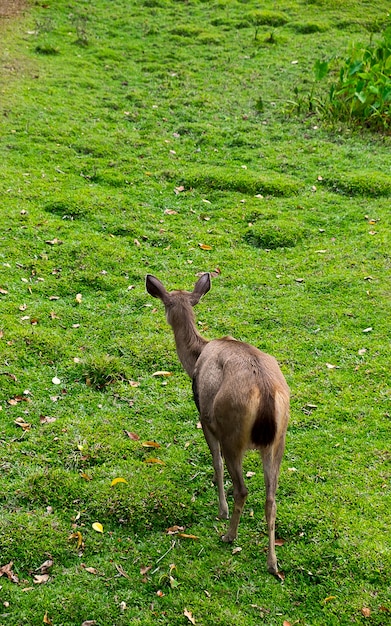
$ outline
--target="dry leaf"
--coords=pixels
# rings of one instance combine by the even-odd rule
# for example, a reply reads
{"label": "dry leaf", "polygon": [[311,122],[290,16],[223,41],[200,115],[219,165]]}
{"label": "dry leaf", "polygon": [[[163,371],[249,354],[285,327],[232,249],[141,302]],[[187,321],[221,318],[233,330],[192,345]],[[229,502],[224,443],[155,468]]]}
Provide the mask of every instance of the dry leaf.
{"label": "dry leaf", "polygon": [[3,566],[0,566],[0,577],[4,575],[12,582],[17,583],[19,582],[18,576],[12,572],[13,563],[12,561],[7,564]]}
{"label": "dry leaf", "polygon": [[176,211],[172,209],[165,209],[164,214],[169,215],[177,215],[177,211]]}
{"label": "dry leaf", "polygon": [[147,572],[151,570],[151,566],[144,566],[140,568],[140,574],[144,576]]}
{"label": "dry leaf", "polygon": [[327,597],[322,601],[325,603],[325,604],[337,598],[335,597],[337,596],[329,596]]}
{"label": "dry leaf", "polygon": [[131,439],[136,441],[140,439],[139,435],[138,435],[135,433],[125,430],[125,434]]}
{"label": "dry leaf", "polygon": [[75,300],[79,305],[82,301],[82,295],[81,293],[77,293],[75,297]]}
{"label": "dry leaf", "polygon": [[285,620],[284,619],[283,626],[291,626],[291,623],[289,621]]}
{"label": "dry leaf", "polygon": [[232,553],[233,555],[241,552],[242,550],[242,548],[238,546],[239,547],[235,547],[232,551]]}
{"label": "dry leaf", "polygon": [[94,620],[87,620],[83,622],[81,626],[95,626],[97,622]]}
{"label": "dry leaf", "polygon": [[34,571],[41,574],[47,574],[49,569],[53,566],[53,561],[52,559],[48,559],[40,566]]}
{"label": "dry leaf", "polygon": [[372,331],[374,329],[371,327],[369,327],[365,329],[361,332],[365,333],[368,333]]}
{"label": "dry leaf", "polygon": [[22,417],[18,417],[15,421],[14,424],[20,427],[25,431],[27,431],[31,429],[31,424],[25,422],[23,418]]}
{"label": "dry leaf", "polygon": [[119,483],[123,483],[127,484],[127,482],[124,478],[120,477],[113,479],[111,483],[111,486],[114,486]]}
{"label": "dry leaf", "polygon": [[185,608],[184,611],[184,615],[194,626],[196,623],[196,621],[191,612],[186,609],[188,608]]}
{"label": "dry leaf", "polygon": [[178,532],[182,532],[184,531],[184,527],[176,525],[174,525],[166,530],[166,533],[170,535],[177,534]]}
{"label": "dry leaf", "polygon": [[150,464],[156,464],[165,465],[165,462],[158,458],[148,458],[147,460],[146,458],[144,462]]}
{"label": "dry leaf", "polygon": [[21,311],[25,311],[27,309],[27,305],[25,304],[23,304],[19,306],[19,310]]}
{"label": "dry leaf", "polygon": [[179,186],[174,188],[174,193],[177,195],[182,192],[185,191],[185,187],[182,185]]}
{"label": "dry leaf", "polygon": [[47,240],[44,242],[50,245],[61,245],[63,242],[57,238],[52,239],[54,240]]}
{"label": "dry leaf", "polygon": [[0,288],[0,294],[6,295],[7,293],[8,295],[8,291],[2,288]]}
{"label": "dry leaf", "polygon": [[42,415],[40,415],[40,423],[43,424],[51,423],[55,422],[57,418],[53,417],[46,416]]}
{"label": "dry leaf", "polygon": [[130,386],[135,388],[140,386],[140,383],[136,381],[130,380],[129,379],[129,384]]}
{"label": "dry leaf", "polygon": [[368,608],[367,607],[363,607],[361,610],[362,615],[365,617],[370,617],[371,613],[371,610]]}
{"label": "dry leaf", "polygon": [[285,544],[285,540],[281,539],[275,539],[275,546],[283,546]]}
{"label": "dry leaf", "polygon": [[92,528],[97,532],[102,533],[104,532],[102,524],[98,522],[96,522],[92,524]]}
{"label": "dry leaf", "polygon": [[76,532],[71,534],[68,539],[70,540],[75,539],[77,539],[77,549],[81,549],[79,548],[83,547],[83,539],[82,535],[80,531],[78,531]]}
{"label": "dry leaf", "polygon": [[164,597],[165,594],[164,594],[162,590],[158,590],[156,593],[157,596],[160,597]]}
{"label": "dry leaf", "polygon": [[326,367],[329,369],[338,369],[340,368],[336,365],[328,363],[326,363]]}
{"label": "dry leaf", "polygon": [[157,376],[168,377],[172,375],[172,372],[166,371],[157,371],[153,373],[152,376],[157,377]]}
{"label": "dry leaf", "polygon": [[96,568],[92,567],[86,567],[84,566],[85,571],[89,573],[94,575],[98,575],[98,570]]}
{"label": "dry leaf", "polygon": [[92,477],[86,473],[85,472],[81,472],[80,475],[83,479],[87,481],[91,481],[92,479]]}
{"label": "dry leaf", "polygon": [[183,538],[197,540],[199,539],[199,537],[192,534],[186,534],[181,532],[177,534],[179,535],[178,536]]}
{"label": "dry leaf", "polygon": [[130,579],[129,575],[126,573],[122,566],[114,563],[115,567],[120,575],[128,579]]}
{"label": "dry leaf", "polygon": [[57,377],[56,376],[52,378],[52,383],[56,385],[57,385],[61,384],[61,380]]}
{"label": "dry leaf", "polygon": [[211,246],[207,244],[199,243],[199,247],[203,250],[212,250],[212,246]]}
{"label": "dry leaf", "polygon": [[51,626],[53,623],[49,617],[48,618],[48,614],[46,611],[43,619],[43,623],[48,625]]}
{"label": "dry leaf", "polygon": [[46,583],[49,579],[50,578],[49,574],[34,574],[33,579],[34,584],[42,584]]}
{"label": "dry leaf", "polygon": [[151,448],[160,448],[160,444],[154,441],[146,441],[142,443],[143,448],[144,447]]}

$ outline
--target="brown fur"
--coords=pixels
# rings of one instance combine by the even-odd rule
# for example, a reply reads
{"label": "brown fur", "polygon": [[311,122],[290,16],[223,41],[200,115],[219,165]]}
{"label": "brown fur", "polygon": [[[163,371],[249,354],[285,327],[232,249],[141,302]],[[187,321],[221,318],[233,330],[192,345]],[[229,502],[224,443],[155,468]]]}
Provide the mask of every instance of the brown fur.
{"label": "brown fur", "polygon": [[228,508],[224,491],[224,484],[222,456],[225,461],[234,486],[234,508],[229,528],[222,540],[231,541],[236,537],[240,517],[247,495],[247,489],[243,481],[242,460],[247,449],[256,447],[260,451],[263,463],[266,491],[265,511],[268,527],[269,542],[268,551],[268,570],[275,575],[278,571],[275,550],[275,524],[276,510],[275,499],[279,470],[285,444],[285,437],[289,415],[289,389],[276,360],[271,356],[246,343],[237,341],[230,337],[209,341],[199,335],[194,320],[193,307],[210,288],[210,274],[203,274],[191,292],[179,291],[168,292],[159,280],[149,274],[146,279],[147,290],[150,295],[161,299],[165,307],[167,320],[173,328],[178,356],[183,366],[193,381],[193,393],[206,440],[211,451],[219,495],[219,515],[224,518],[228,518]]}

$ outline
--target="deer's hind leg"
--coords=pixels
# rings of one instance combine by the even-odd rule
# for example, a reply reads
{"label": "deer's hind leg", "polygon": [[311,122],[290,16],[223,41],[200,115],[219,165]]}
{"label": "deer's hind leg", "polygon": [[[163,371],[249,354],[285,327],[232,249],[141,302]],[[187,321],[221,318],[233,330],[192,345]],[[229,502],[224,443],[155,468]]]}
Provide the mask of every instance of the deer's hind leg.
{"label": "deer's hind leg", "polygon": [[205,438],[210,450],[212,456],[214,471],[214,481],[218,488],[219,510],[219,517],[223,519],[228,519],[229,515],[228,506],[224,489],[224,472],[223,459],[221,453],[220,443],[207,424],[201,417],[201,422]]}
{"label": "deer's hind leg", "polygon": [[238,527],[241,515],[248,495],[248,491],[244,483],[243,474],[242,463],[244,451],[235,447],[235,445],[228,446],[224,443],[223,448],[223,453],[227,468],[231,477],[233,485],[234,508],[227,533],[221,538],[226,542],[232,542],[237,536]]}
{"label": "deer's hind leg", "polygon": [[268,547],[267,568],[270,573],[276,575],[278,572],[277,560],[275,550],[275,532],[276,510],[276,504],[275,497],[278,484],[278,480],[281,462],[285,445],[285,435],[272,445],[261,450],[263,465],[266,495],[265,508],[265,513],[268,529]]}

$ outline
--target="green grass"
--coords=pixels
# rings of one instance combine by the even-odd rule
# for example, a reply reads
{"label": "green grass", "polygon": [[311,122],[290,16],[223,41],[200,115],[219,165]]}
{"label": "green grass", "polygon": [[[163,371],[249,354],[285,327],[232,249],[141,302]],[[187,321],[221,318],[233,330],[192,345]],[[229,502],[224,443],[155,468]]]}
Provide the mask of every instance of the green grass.
{"label": "green grass", "polygon": [[[390,226],[390,137],[341,125],[331,127],[315,115],[295,119],[285,115],[295,85],[311,84],[315,60],[345,54],[348,43],[366,42],[382,28],[389,4],[331,0],[273,3],[210,1],[149,0],[80,2],[59,0],[55,3],[34,3],[16,21],[1,23],[0,80],[0,189],[1,193],[0,266],[0,568],[12,561],[19,583],[0,578],[0,626],[42,625],[44,617],[56,626],[74,626],[93,619],[99,625],[181,625],[189,623],[185,609],[203,626],[299,624],[313,626],[362,624],[387,625],[391,613],[390,496],[391,387],[389,370]],[[284,584],[266,573],[263,473],[256,453],[248,453],[245,464],[249,497],[239,529],[239,553],[219,540],[227,524],[216,519],[217,503],[210,458],[191,396],[191,384],[180,366],[162,308],[144,292],[145,273],[157,274],[169,288],[191,289],[199,271],[214,271],[212,290],[196,309],[199,328],[209,339],[229,333],[277,356],[292,391],[292,414],[278,492],[277,536],[285,541],[277,550]],[[34,584],[34,573],[50,556],[53,560],[48,583]],[[176,524],[198,540],[166,533]],[[104,534],[92,530],[94,521],[103,524]],[[169,370],[171,377],[153,376],[159,370]],[[118,476],[127,480],[111,486]]]}

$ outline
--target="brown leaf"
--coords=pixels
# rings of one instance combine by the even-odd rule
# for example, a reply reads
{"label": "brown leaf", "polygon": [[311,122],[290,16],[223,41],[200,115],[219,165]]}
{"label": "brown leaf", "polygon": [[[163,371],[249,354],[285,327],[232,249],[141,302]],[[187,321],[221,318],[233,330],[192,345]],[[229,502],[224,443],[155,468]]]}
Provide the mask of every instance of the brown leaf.
{"label": "brown leaf", "polygon": [[43,424],[51,423],[55,422],[57,418],[48,416],[40,415],[40,423]]}
{"label": "brown leaf", "polygon": [[364,606],[361,610],[362,615],[365,617],[370,617],[371,615],[371,610],[369,608],[365,607]]}
{"label": "brown leaf", "polygon": [[0,372],[0,375],[4,375],[9,377],[10,378],[15,382],[17,382],[17,378],[14,374],[7,372]]}
{"label": "brown leaf", "polygon": [[149,571],[151,570],[151,566],[144,566],[140,568],[140,574],[143,576]]}
{"label": "brown leaf", "polygon": [[177,534],[178,532],[182,532],[184,531],[184,527],[182,526],[174,525],[166,530],[166,533],[170,535]]}
{"label": "brown leaf", "polygon": [[4,575],[12,582],[16,583],[20,582],[17,575],[13,573],[12,569],[13,565],[12,561],[7,564],[1,567],[0,565],[0,577]]}
{"label": "brown leaf", "polygon": [[160,597],[164,597],[165,594],[164,594],[162,590],[158,590],[156,593],[156,595]]}
{"label": "brown leaf", "polygon": [[182,192],[185,191],[185,187],[182,185],[179,186],[174,188],[174,193],[177,195]]}
{"label": "brown leaf", "polygon": [[197,540],[199,539],[199,537],[192,534],[186,534],[181,532],[177,534],[179,535],[178,536],[183,538]]}
{"label": "brown leaf", "polygon": [[196,621],[191,612],[186,609],[188,608],[185,608],[184,611],[184,615],[194,626],[196,623]]}
{"label": "brown leaf", "polygon": [[169,208],[165,209],[164,213],[167,215],[177,215],[177,211],[176,211],[172,209],[167,209]]}
{"label": "brown leaf", "polygon": [[94,620],[87,620],[83,622],[81,626],[94,626],[98,623]]}
{"label": "brown leaf", "polygon": [[49,625],[47,626],[52,626],[53,623],[49,617],[47,612],[46,611],[43,619],[43,623]]}
{"label": "brown leaf", "polygon": [[203,250],[212,250],[212,246],[208,245],[210,244],[198,243],[199,247]]}
{"label": "brown leaf", "polygon": [[34,584],[42,584],[46,583],[49,579],[50,578],[49,574],[34,574],[33,579]]}
{"label": "brown leaf", "polygon": [[47,574],[49,569],[53,566],[53,561],[52,559],[48,559],[38,567],[35,571],[37,573],[43,574]]}
{"label": "brown leaf", "polygon": [[143,447],[152,448],[160,448],[160,444],[154,441],[146,441],[141,444]]}
{"label": "brown leaf", "polygon": [[98,570],[96,568],[92,567],[84,567],[85,571],[94,575],[98,575]]}
{"label": "brown leaf", "polygon": [[8,295],[8,291],[2,288],[0,288],[0,294],[6,295],[7,293]]}
{"label": "brown leaf", "polygon": [[125,430],[125,434],[131,439],[136,441],[140,439],[139,435],[138,435],[135,433]]}
{"label": "brown leaf", "polygon": [[115,567],[119,574],[127,579],[130,579],[129,575],[127,574],[121,565],[118,565],[114,563]]}
{"label": "brown leaf", "polygon": [[31,429],[31,424],[25,422],[23,418],[22,417],[18,417],[15,421],[14,424],[20,427],[25,431],[27,431]]}
{"label": "brown leaf", "polygon": [[289,621],[285,620],[284,619],[283,626],[291,626],[291,623]]}
{"label": "brown leaf", "polygon": [[1,340],[4,336],[4,334],[3,330],[0,330],[0,338]]}
{"label": "brown leaf", "polygon": [[285,540],[281,539],[275,539],[275,546],[283,546],[285,544]]}

